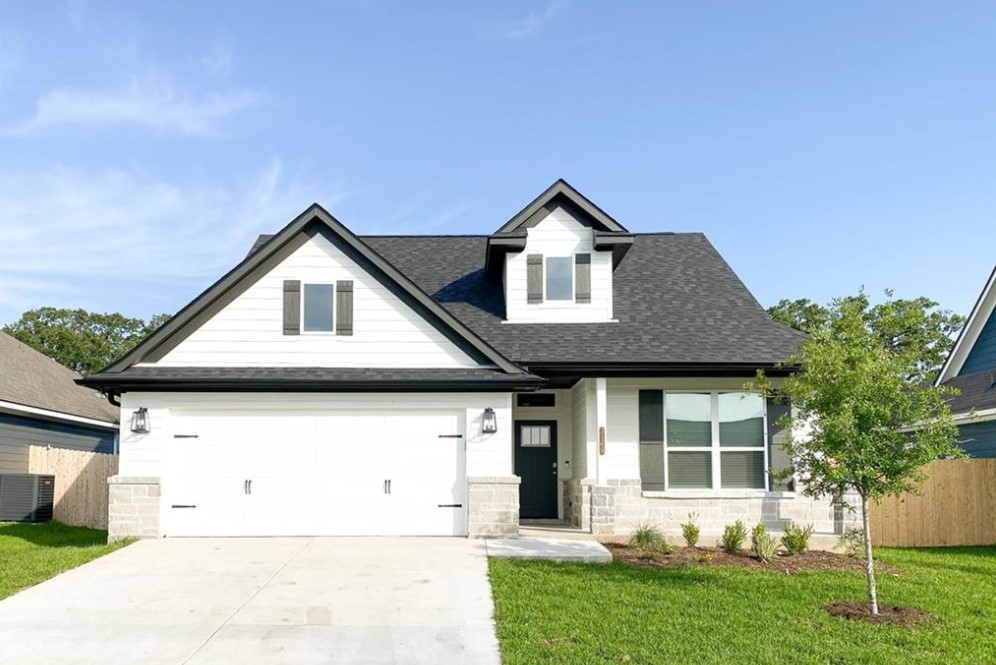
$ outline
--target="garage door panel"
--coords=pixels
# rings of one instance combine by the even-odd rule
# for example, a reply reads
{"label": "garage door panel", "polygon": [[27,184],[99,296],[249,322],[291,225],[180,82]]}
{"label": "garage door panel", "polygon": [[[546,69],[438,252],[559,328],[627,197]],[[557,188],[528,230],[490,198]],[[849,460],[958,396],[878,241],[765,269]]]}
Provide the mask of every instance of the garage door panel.
{"label": "garage door panel", "polygon": [[[464,415],[460,412],[392,411],[228,413],[187,413],[177,420],[177,427],[198,437],[170,447],[169,477],[164,480],[164,493],[189,499],[199,507],[184,515],[169,515],[166,535],[453,535],[466,533],[464,452],[462,435]],[[390,494],[385,489],[385,480],[391,480]],[[243,484],[251,479],[251,493]]]}

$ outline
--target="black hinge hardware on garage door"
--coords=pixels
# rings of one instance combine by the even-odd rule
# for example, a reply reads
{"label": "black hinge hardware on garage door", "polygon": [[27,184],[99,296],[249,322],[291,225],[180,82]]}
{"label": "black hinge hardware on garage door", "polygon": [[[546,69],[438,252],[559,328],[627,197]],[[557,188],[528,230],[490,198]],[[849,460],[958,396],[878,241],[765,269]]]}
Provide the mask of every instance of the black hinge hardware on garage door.
{"label": "black hinge hardware on garage door", "polygon": [[199,438],[199,435],[193,434],[174,434],[174,438],[180,439],[189,438]]}
{"label": "black hinge hardware on garage door", "polygon": [[437,508],[438,507],[443,508],[462,508],[464,504],[438,504]]}
{"label": "black hinge hardware on garage door", "polygon": [[464,435],[460,434],[442,434],[437,436],[439,437],[437,438],[463,438]]}

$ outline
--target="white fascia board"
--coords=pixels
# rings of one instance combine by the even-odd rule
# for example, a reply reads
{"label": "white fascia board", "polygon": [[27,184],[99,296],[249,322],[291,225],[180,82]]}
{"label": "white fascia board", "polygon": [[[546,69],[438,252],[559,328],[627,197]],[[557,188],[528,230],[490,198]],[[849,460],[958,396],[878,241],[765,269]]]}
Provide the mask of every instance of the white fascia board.
{"label": "white fascia board", "polygon": [[940,385],[944,382],[958,375],[963,365],[986,323],[996,307],[996,291],[993,287],[996,282],[996,268],[994,268],[966,323],[947,358],[934,385]]}
{"label": "white fascia board", "polygon": [[980,422],[986,422],[996,420],[996,407],[987,409],[977,410],[963,413],[953,414],[952,417],[957,425],[970,424]]}
{"label": "white fascia board", "polygon": [[49,420],[80,424],[97,427],[114,431],[118,431],[119,425],[115,423],[39,408],[6,401],[0,399],[0,411],[4,412],[34,416]]}

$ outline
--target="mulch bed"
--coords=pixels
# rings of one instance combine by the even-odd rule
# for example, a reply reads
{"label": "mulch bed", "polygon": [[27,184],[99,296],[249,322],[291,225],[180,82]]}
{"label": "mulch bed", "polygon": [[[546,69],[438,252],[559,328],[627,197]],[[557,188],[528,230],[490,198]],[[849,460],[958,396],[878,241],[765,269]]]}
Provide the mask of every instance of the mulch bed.
{"label": "mulch bed", "polygon": [[867,605],[860,602],[835,602],[823,608],[831,615],[841,617],[847,620],[863,621],[880,624],[911,625],[920,624],[932,621],[934,617],[930,614],[913,608],[894,606],[879,606],[879,615],[872,615]]}
{"label": "mulch bed", "polygon": [[[614,560],[638,567],[664,568],[690,566],[735,567],[784,573],[789,575],[801,571],[864,571],[864,561],[832,552],[811,550],[791,556],[781,553],[765,564],[746,549],[732,555],[719,548],[689,547],[676,547],[672,554],[656,554],[649,557],[640,551],[625,544],[607,542],[603,543],[612,553]],[[899,572],[892,568],[876,561],[876,572],[892,573]]]}

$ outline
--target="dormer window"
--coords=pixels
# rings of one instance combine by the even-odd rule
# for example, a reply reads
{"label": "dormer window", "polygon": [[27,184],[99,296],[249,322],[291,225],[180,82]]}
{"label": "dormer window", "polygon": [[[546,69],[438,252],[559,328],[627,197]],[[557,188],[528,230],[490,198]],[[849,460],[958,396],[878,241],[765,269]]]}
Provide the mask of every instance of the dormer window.
{"label": "dormer window", "polygon": [[334,284],[305,284],[303,292],[302,331],[307,332],[333,332],[333,308]]}
{"label": "dormer window", "polygon": [[546,300],[572,300],[574,296],[573,273],[574,257],[546,257],[546,287],[545,292]]}

